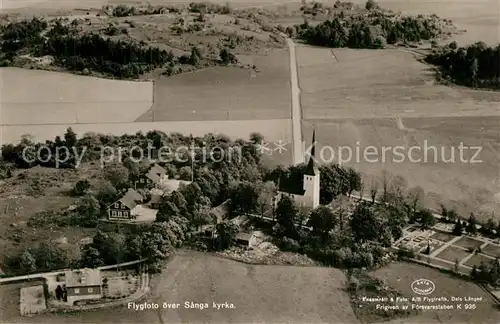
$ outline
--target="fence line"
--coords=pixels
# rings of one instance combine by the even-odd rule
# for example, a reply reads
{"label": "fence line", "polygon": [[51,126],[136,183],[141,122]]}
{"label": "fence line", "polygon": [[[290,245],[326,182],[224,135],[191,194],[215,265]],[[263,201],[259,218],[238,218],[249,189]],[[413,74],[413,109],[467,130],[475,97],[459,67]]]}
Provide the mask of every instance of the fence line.
{"label": "fence line", "polygon": [[[48,276],[53,276],[66,271],[70,271],[73,269],[62,269],[49,272],[32,274],[20,276],[4,278],[0,278],[0,284],[15,281],[25,280],[38,279],[43,279]],[[142,263],[148,259],[144,258],[143,259],[122,263],[118,264],[99,267],[96,269],[101,270],[105,270],[137,264]]]}

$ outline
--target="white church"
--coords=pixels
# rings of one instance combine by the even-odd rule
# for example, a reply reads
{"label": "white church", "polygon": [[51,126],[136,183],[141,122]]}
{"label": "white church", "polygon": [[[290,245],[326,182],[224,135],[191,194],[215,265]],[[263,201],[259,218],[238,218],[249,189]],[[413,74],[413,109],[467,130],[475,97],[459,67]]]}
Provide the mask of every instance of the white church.
{"label": "white church", "polygon": [[283,196],[287,196],[293,199],[298,206],[303,207],[311,208],[313,209],[319,206],[320,202],[320,173],[315,162],[315,131],[313,131],[312,144],[313,144],[308,163],[303,176],[303,182],[302,189],[297,192],[291,192],[288,188],[284,188],[280,184],[275,201],[276,206]]}

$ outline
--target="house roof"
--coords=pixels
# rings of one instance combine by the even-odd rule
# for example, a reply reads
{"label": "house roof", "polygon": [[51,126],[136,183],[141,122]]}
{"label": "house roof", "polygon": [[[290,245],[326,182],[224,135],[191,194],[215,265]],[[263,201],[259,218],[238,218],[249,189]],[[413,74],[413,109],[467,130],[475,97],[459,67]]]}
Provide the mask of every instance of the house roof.
{"label": "house roof", "polygon": [[148,171],[148,172],[144,175],[150,179],[154,182],[159,182],[163,176],[164,176],[168,173],[167,172],[164,168],[157,164],[154,164]]}
{"label": "house roof", "polygon": [[66,286],[69,287],[96,286],[101,286],[101,276],[99,270],[91,269],[83,269],[79,270],[67,271],[65,272],[65,276]]}
{"label": "house roof", "polygon": [[138,202],[142,200],[144,198],[139,193],[132,189],[129,189],[118,201],[122,202],[125,205],[131,209],[135,208],[137,206]]}
{"label": "house roof", "polygon": [[151,197],[150,204],[160,203],[162,199],[162,195],[154,195]]}
{"label": "house roof", "polygon": [[231,200],[229,199],[227,199],[227,200],[212,209],[212,213],[217,217],[217,223],[222,222],[225,217],[225,216],[229,215],[231,210],[230,208],[230,204]]}
{"label": "house roof", "polygon": [[191,181],[179,180],[174,179],[170,179],[163,182],[162,182],[160,187],[166,192],[170,193],[179,189],[181,185],[188,185],[192,182]]}
{"label": "house roof", "polygon": [[299,178],[301,179],[292,180],[286,179],[285,181],[281,181],[281,179],[280,179],[278,187],[278,191],[291,194],[304,196],[303,195],[305,194],[305,190],[303,188],[303,177]]}
{"label": "house roof", "polygon": [[316,143],[315,138],[315,130],[313,130],[312,142],[312,146],[310,155],[309,160],[304,173],[306,175],[314,176],[314,175],[318,174],[319,171],[318,170],[315,163],[315,147]]}
{"label": "house roof", "polygon": [[253,234],[251,233],[241,232],[237,234],[236,237],[237,240],[248,241],[252,238]]}

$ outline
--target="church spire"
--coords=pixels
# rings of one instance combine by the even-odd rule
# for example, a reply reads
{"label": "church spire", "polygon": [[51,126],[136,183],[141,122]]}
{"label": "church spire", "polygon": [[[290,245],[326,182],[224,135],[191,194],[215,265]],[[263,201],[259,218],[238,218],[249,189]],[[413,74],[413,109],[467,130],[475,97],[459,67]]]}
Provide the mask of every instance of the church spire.
{"label": "church spire", "polygon": [[313,176],[317,174],[319,172],[318,171],[315,164],[315,147],[316,143],[315,138],[315,129],[313,129],[312,144],[311,152],[310,155],[308,163],[305,171],[305,175],[309,175]]}

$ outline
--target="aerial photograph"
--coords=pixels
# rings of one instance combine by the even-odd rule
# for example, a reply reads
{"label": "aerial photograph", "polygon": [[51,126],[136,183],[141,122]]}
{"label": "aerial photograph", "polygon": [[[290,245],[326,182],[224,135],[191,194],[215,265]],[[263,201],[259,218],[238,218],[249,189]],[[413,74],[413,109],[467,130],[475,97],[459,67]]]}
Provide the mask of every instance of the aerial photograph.
{"label": "aerial photograph", "polygon": [[496,0],[149,0],[0,0],[0,323],[53,324],[147,323],[366,324],[500,324],[500,2]]}

